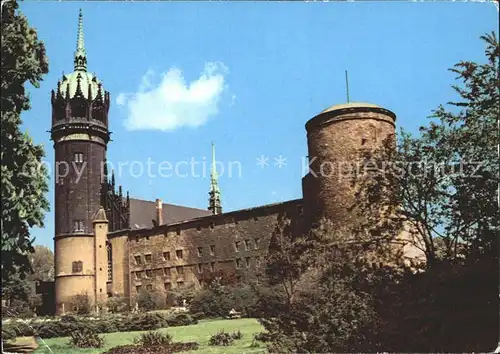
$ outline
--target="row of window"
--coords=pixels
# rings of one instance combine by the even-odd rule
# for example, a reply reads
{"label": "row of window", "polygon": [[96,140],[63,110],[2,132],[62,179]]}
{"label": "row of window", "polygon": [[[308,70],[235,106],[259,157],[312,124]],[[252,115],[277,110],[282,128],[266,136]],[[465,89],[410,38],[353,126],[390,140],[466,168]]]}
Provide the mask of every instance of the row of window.
{"label": "row of window", "polygon": [[[170,277],[172,276],[172,269],[175,268],[175,273],[179,276],[183,276],[184,274],[184,266],[178,266],[169,268],[167,267],[162,269],[162,271],[161,276]],[[138,271],[134,272],[135,274],[135,279],[150,278],[152,278],[154,274],[152,270],[146,270],[144,271]],[[215,262],[211,262],[206,264],[209,266],[210,272],[214,272],[215,270]],[[204,268],[202,263],[198,264],[197,265],[197,269],[198,273],[203,273]]]}
{"label": "row of window", "polygon": [[[243,265],[243,260],[242,258],[239,258],[235,259],[235,265],[237,269],[241,269]],[[246,257],[245,256],[244,261],[245,268],[250,268],[251,264],[251,257]],[[258,267],[260,266],[261,262],[260,256],[256,256],[255,259],[255,266]]]}
{"label": "row of window", "polygon": [[[244,240],[244,250],[247,251],[251,250],[253,243],[253,246],[255,250],[259,249],[259,238],[255,238],[252,243],[252,239],[248,239]],[[235,245],[235,251],[238,253],[241,247],[241,241],[236,241],[234,245]]]}
{"label": "row of window", "polygon": [[[168,291],[172,290],[172,283],[170,282],[165,282],[164,284],[164,288],[167,292]],[[183,288],[184,286],[184,281],[178,281],[174,283],[176,283],[176,287],[179,288]],[[153,285],[151,284],[147,284],[145,288],[148,291],[152,291],[153,289]],[[143,288],[142,285],[136,285],[136,292],[139,293],[142,289]]]}
{"label": "row of window", "polygon": [[[161,270],[160,276],[168,277],[168,278],[172,277],[172,269],[175,268],[175,274],[179,277],[184,275],[184,266],[177,266],[175,267],[166,267]],[[154,270],[148,269],[150,270],[138,271],[134,272],[135,278],[136,280],[143,279],[153,278],[154,274]],[[243,264],[247,268],[251,268],[251,257],[247,257],[243,258],[239,258],[235,259],[235,268],[239,269],[243,268]],[[197,266],[197,273],[203,273],[204,269],[204,264],[200,262]],[[215,272],[215,262],[206,263],[209,268],[210,272]],[[259,255],[255,257],[254,266],[259,267],[261,263],[261,259]]]}
{"label": "row of window", "polygon": [[[246,239],[243,243],[246,251],[250,251],[252,249],[252,245],[255,250],[259,249],[259,237],[254,239]],[[169,250],[162,253],[164,261],[169,261],[172,259]],[[175,251],[176,260],[183,259],[183,251],[184,250],[180,249]],[[145,254],[144,257],[144,263],[152,263],[152,254]],[[237,240],[234,244],[235,252],[239,252],[241,247],[242,242]],[[141,255],[134,256],[136,265],[142,265],[143,263]],[[208,251],[211,256],[215,256],[216,250],[214,245],[210,245]],[[204,255],[204,247],[197,247],[197,253],[200,257]]]}

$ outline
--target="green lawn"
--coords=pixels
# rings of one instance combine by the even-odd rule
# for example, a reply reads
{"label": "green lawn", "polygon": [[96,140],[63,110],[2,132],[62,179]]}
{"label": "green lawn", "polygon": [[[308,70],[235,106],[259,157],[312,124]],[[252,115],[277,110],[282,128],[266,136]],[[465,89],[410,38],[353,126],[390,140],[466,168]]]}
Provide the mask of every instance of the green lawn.
{"label": "green lawn", "polygon": [[[236,353],[255,353],[253,354],[265,353],[264,347],[262,343],[260,348],[250,348],[254,334],[263,331],[262,326],[254,319],[246,319],[222,320],[212,320],[200,321],[197,325],[173,327],[158,330],[172,335],[175,342],[197,342],[201,345],[197,351],[183,352],[187,354],[216,353],[220,354],[225,353],[229,354]],[[100,349],[78,349],[72,348],[67,345],[69,341],[68,337],[46,339],[45,342],[50,348],[54,354],[71,353],[101,353],[110,348],[120,345],[132,344],[135,336],[143,332],[117,332],[115,333],[101,334],[105,339],[105,347]],[[243,333],[243,338],[234,342],[234,345],[228,347],[210,346],[208,344],[210,336],[223,329],[228,332],[238,330]],[[40,346],[34,353],[51,353],[40,341]]]}

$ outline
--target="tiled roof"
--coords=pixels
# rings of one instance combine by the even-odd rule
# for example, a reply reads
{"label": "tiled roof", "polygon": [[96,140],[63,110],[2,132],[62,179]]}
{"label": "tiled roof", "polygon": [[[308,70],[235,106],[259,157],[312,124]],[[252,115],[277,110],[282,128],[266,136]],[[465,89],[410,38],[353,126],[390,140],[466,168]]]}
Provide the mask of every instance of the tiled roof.
{"label": "tiled roof", "polygon": [[[131,229],[136,229],[149,228],[153,227],[153,220],[156,220],[156,203],[153,201],[148,201],[134,198],[130,198],[130,225]],[[213,214],[208,210],[199,209],[164,203],[162,204],[163,224],[167,224],[204,216],[211,215]]]}

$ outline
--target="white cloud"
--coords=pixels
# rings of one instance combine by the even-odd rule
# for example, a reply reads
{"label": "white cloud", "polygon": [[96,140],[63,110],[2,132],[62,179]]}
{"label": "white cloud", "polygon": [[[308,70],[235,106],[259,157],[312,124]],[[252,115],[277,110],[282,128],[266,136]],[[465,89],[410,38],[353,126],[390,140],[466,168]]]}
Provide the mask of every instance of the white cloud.
{"label": "white cloud", "polygon": [[[221,63],[206,63],[204,69],[199,78],[187,84],[180,69],[172,68],[160,75],[156,75],[152,70],[148,70],[142,78],[137,93],[120,93],[116,99],[116,104],[127,109],[127,117],[123,124],[129,130],[152,130],[171,131],[181,127],[197,127],[207,122],[209,118],[219,114],[219,104],[222,94],[226,90],[225,79],[228,69]],[[155,84],[155,78],[159,78],[159,83]]]}

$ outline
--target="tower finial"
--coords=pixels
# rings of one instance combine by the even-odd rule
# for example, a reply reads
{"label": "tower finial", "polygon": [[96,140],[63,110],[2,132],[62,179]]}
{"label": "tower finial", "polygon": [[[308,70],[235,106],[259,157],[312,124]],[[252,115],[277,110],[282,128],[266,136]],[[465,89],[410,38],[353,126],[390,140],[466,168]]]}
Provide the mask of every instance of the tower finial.
{"label": "tower finial", "polygon": [[218,214],[222,213],[222,209],[220,197],[220,191],[218,183],[218,176],[216,168],[215,150],[215,146],[212,141],[212,157],[211,180],[211,185],[209,194],[210,196],[209,201],[209,205],[208,209],[212,211],[213,214]]}
{"label": "tower finial", "polygon": [[348,71],[346,70],[345,70],[345,74],[346,86],[347,104],[348,103],[350,102],[349,93],[348,75]]}
{"label": "tower finial", "polygon": [[82,8],[79,12],[78,26],[77,39],[77,43],[76,50],[74,54],[74,69],[79,70],[86,71],[87,67],[87,63],[86,52],[84,45],[83,19]]}

